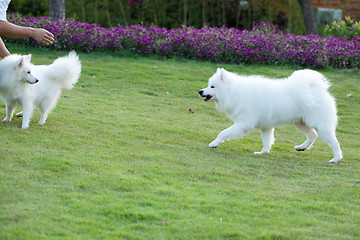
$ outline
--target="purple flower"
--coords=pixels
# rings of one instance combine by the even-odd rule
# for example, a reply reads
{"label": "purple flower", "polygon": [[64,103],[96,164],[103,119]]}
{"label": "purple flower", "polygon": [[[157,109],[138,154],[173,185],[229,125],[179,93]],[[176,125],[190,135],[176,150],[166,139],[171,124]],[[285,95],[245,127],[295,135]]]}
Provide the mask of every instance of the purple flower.
{"label": "purple flower", "polygon": [[[255,23],[251,31],[223,27],[217,28],[206,25],[200,29],[189,26],[170,29],[161,28],[154,25],[149,27],[138,25],[121,26],[109,28],[103,28],[98,25],[75,21],[71,18],[55,21],[47,17],[31,18],[26,19],[20,14],[8,14],[8,21],[19,25],[45,28],[55,35],[55,43],[47,47],[59,50],[66,50],[73,49],[87,52],[125,49],[143,54],[154,54],[168,57],[175,56],[181,56],[192,59],[201,60],[207,60],[215,62],[240,63],[250,64],[254,63],[275,64],[297,64],[302,66],[315,67],[332,66],[338,68],[360,68],[360,37],[349,40],[337,37],[325,37],[288,34],[269,22]],[[29,39],[25,43],[32,46],[41,46],[35,40]]]}

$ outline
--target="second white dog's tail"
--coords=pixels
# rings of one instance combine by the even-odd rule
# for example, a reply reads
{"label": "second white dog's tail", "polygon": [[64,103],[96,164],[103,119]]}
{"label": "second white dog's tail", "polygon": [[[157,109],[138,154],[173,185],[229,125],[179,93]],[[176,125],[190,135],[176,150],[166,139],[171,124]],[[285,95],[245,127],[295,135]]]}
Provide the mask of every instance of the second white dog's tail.
{"label": "second white dog's tail", "polygon": [[76,51],[71,51],[67,56],[61,57],[55,60],[49,67],[48,71],[48,75],[51,79],[52,80],[60,83],[64,89],[72,89],[73,85],[76,84],[80,76],[81,72],[81,63],[78,56],[75,52]]}
{"label": "second white dog's tail", "polygon": [[309,87],[314,88],[319,88],[319,89],[327,91],[328,89],[331,85],[331,83],[325,76],[318,72],[313,70],[306,69],[304,70],[299,70],[294,72],[291,76],[299,85],[304,85],[305,83],[309,84]]}

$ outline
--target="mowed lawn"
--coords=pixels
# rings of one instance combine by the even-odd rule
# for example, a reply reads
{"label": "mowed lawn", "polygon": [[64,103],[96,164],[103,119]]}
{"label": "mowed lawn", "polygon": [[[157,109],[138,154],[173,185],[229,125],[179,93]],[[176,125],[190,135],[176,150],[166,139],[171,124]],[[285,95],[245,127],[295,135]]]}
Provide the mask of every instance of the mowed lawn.
{"label": "mowed lawn", "polygon": [[[258,65],[254,66],[218,64],[178,59],[168,59],[120,54],[80,53],[83,69],[79,82],[71,91],[65,91],[44,126],[37,126],[40,115],[37,109],[29,129],[21,130],[21,119],[16,118],[10,123],[0,123],[0,239],[201,239],[360,239],[360,165],[359,146],[360,76],[358,70],[318,69],[334,83],[330,90],[337,100],[339,121],[337,134],[345,157],[340,164],[329,164],[333,151],[319,138],[310,151],[298,152],[292,148],[306,138],[291,125],[275,130],[276,141],[270,154],[259,156],[252,153],[262,149],[260,133],[256,129],[242,139],[224,143],[214,150],[207,147],[219,132],[232,124],[223,113],[217,112],[213,103],[205,103],[196,92],[207,85],[208,78],[220,67],[243,74],[259,74],[276,78],[290,75],[295,67]],[[33,54],[33,63],[46,64],[67,53],[32,49],[9,44],[9,49],[14,53]],[[5,103],[0,101],[0,119],[5,117]]]}

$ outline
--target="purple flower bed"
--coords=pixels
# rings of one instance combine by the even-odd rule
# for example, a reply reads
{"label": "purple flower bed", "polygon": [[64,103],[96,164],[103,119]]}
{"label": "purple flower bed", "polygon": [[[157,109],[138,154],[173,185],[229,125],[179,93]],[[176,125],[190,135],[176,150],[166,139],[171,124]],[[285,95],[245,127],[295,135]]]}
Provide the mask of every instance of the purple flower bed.
{"label": "purple flower bed", "polygon": [[[360,68],[360,37],[349,40],[345,38],[311,36],[287,34],[270,23],[256,24],[251,31],[224,27],[218,28],[206,26],[200,29],[192,27],[185,27],[169,29],[161,28],[153,25],[149,27],[138,25],[123,26],[108,28],[104,28],[99,25],[73,21],[71,18],[59,21],[54,21],[46,17],[32,18],[26,19],[18,14],[8,14],[8,21],[19,25],[45,28],[53,33],[56,39],[55,43],[48,47],[60,50],[97,51],[125,49],[143,54],[151,54],[165,56],[179,56],[199,60],[209,60],[214,62],[243,63],[250,64],[254,63],[271,64],[295,64],[307,67],[315,67],[332,66],[336,68]],[[35,47],[40,45],[32,39],[27,39],[25,43]]]}

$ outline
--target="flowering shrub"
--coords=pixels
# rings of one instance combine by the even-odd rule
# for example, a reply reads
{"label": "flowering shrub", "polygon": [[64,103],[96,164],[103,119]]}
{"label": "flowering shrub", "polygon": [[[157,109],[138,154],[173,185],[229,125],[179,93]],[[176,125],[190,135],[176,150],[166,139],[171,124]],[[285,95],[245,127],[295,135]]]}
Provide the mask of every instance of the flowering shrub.
{"label": "flowering shrub", "polygon": [[349,17],[345,17],[345,22],[344,20],[337,22],[335,21],[330,25],[327,24],[324,30],[325,34],[340,37],[345,36],[351,39],[355,37],[360,37],[360,22],[356,22],[354,21]]}
{"label": "flowering shrub", "polygon": [[[209,60],[215,62],[240,63],[287,64],[297,64],[302,66],[313,67],[332,66],[338,68],[360,68],[360,37],[356,37],[350,40],[338,37],[298,36],[286,33],[270,23],[255,24],[252,31],[224,27],[218,28],[206,26],[200,29],[185,26],[168,30],[154,25],[147,27],[140,25],[121,26],[109,28],[103,28],[98,25],[79,22],[69,19],[54,21],[46,17],[26,19],[19,14],[8,14],[8,21],[19,25],[45,28],[54,34],[56,39],[53,45],[48,47],[60,50],[66,50],[73,49],[87,52],[92,51],[97,51],[125,49],[144,54],[154,54],[164,56],[180,56],[192,59],[203,60]],[[32,39],[27,39],[25,43],[34,46],[41,46]]]}

